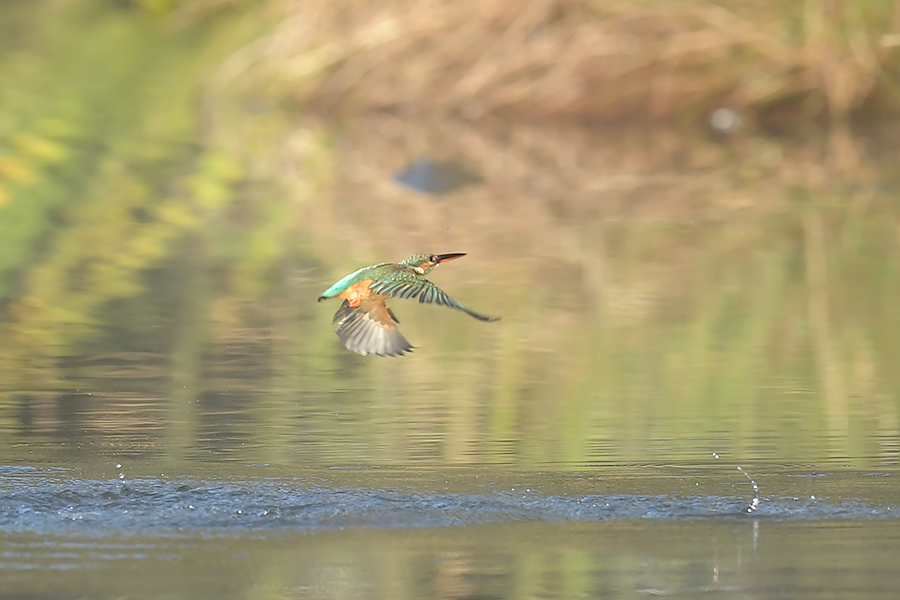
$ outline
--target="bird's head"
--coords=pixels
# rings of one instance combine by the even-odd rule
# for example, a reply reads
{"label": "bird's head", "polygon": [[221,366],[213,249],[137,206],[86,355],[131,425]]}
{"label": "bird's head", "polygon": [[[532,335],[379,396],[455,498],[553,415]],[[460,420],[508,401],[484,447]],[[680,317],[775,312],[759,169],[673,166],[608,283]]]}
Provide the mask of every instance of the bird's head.
{"label": "bird's head", "polygon": [[466,255],[465,253],[430,254],[424,253],[415,254],[403,260],[400,264],[414,268],[423,275],[427,274],[436,266],[441,263],[456,259]]}

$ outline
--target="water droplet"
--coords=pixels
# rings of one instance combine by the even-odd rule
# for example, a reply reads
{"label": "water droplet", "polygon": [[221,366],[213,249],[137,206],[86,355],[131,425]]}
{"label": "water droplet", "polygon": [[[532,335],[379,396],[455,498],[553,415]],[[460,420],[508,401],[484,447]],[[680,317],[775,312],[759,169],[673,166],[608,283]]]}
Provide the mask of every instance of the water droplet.
{"label": "water droplet", "polygon": [[712,453],[714,459],[719,459],[719,455],[715,452]]}
{"label": "water droplet", "polygon": [[117,463],[116,466],[117,469],[121,469],[122,467],[123,466],[119,463]]}
{"label": "water droplet", "polygon": [[118,475],[118,477],[120,480],[124,480],[125,477],[124,473],[120,472]]}

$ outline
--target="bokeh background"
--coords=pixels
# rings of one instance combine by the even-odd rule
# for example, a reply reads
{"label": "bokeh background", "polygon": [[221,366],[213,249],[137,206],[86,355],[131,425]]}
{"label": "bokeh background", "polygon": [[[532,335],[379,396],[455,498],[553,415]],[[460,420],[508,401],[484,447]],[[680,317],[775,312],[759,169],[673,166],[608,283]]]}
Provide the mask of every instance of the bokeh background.
{"label": "bokeh background", "polygon": [[[537,472],[599,476],[609,467],[633,476],[648,466],[706,469],[756,465],[756,478],[789,469],[893,472],[900,457],[900,119],[900,5],[893,1],[497,0],[449,2],[419,0],[4,0],[0,9],[0,460],[6,465],[64,466],[90,477],[162,473],[242,478],[262,464],[300,475],[330,468],[391,468],[390,484],[414,485],[422,469],[468,479],[476,469],[503,468],[506,478]],[[485,324],[445,309],[398,301],[392,306],[416,352],[400,359],[359,358],[341,347],[330,320],[337,305],[315,302],[322,289],[360,266],[403,258],[415,252],[468,252],[468,257],[435,270],[429,278],[466,305],[504,320]],[[426,595],[459,598],[480,588],[453,586]],[[579,552],[561,562],[569,575],[588,562]],[[478,561],[461,549],[457,575],[469,573]],[[518,589],[508,597],[531,597],[535,589],[523,574]],[[384,597],[405,597],[389,586],[375,586]],[[594,593],[587,579],[570,589]],[[896,485],[871,494],[890,499]]]}

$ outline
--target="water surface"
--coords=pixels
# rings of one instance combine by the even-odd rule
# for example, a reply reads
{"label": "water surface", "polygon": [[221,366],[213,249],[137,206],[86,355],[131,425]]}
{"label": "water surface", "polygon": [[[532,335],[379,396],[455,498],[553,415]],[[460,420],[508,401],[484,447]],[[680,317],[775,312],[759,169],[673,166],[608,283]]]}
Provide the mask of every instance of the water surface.
{"label": "water surface", "polygon": [[[173,30],[145,13],[86,3],[55,19],[33,19],[24,3],[5,15],[36,35],[7,38],[0,49],[0,114],[0,441],[0,595],[11,597],[372,598],[698,597],[893,597],[897,588],[899,427],[900,221],[891,126],[868,132],[830,131],[789,138],[743,133],[715,140],[696,130],[432,121],[387,115],[340,119],[280,110],[263,93],[204,76],[223,60],[234,23],[227,17]],[[332,331],[334,304],[315,302],[320,292],[349,271],[421,252],[468,252],[467,258],[434,270],[430,278],[460,302],[504,320],[484,324],[455,311],[400,301],[392,305],[416,351],[400,359],[363,358],[346,352]],[[462,165],[468,185],[435,196],[398,183],[396,175],[415,162]],[[80,35],[86,22],[93,28],[92,44]]]}

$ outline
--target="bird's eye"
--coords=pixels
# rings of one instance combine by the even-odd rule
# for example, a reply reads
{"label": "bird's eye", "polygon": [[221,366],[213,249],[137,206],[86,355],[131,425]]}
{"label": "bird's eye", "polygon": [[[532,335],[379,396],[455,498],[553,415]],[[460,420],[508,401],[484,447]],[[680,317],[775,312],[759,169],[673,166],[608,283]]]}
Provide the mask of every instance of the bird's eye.
{"label": "bird's eye", "polygon": [[428,258],[429,262],[434,263],[440,262],[437,256],[432,254]]}

